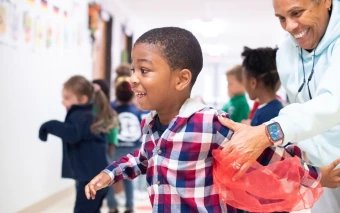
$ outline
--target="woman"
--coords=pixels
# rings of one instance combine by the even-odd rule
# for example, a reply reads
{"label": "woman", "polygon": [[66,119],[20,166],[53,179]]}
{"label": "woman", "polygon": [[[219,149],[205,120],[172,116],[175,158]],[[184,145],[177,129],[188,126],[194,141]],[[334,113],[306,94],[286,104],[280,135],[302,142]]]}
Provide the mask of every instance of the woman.
{"label": "woman", "polygon": [[[336,80],[340,79],[340,0],[273,0],[275,15],[279,20],[282,28],[290,34],[279,49],[277,55],[277,66],[282,84],[285,89],[292,104],[281,110],[279,115],[270,122],[256,127],[252,127],[247,125],[233,122],[227,119],[220,118],[221,123],[234,130],[235,134],[224,149],[231,155],[238,155],[238,160],[234,164],[237,171],[234,177],[236,179],[242,176],[249,167],[257,158],[266,147],[279,145],[283,146],[289,142],[296,143],[306,152],[310,161],[317,166],[327,165],[336,159],[340,157],[340,83]],[[339,212],[340,206],[340,188],[330,190],[331,195],[323,207],[322,212]],[[320,212],[317,205],[311,212]],[[340,176],[340,170],[336,170],[336,174]]]}

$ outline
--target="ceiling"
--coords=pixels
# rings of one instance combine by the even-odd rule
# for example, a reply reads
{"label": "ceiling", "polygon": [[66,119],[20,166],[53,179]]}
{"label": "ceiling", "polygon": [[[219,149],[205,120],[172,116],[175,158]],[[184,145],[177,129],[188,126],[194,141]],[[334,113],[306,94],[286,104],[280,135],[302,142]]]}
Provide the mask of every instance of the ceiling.
{"label": "ceiling", "polygon": [[275,18],[271,0],[170,0],[101,0],[107,3],[108,10],[112,7],[120,8],[118,9],[127,16],[126,21],[136,37],[148,30],[156,27],[171,26],[176,26],[183,27],[193,32],[200,42],[205,53],[209,55],[217,55],[225,57],[239,57],[240,52],[245,45],[252,47],[267,46],[276,46],[283,38],[286,35],[280,26],[279,21]]}

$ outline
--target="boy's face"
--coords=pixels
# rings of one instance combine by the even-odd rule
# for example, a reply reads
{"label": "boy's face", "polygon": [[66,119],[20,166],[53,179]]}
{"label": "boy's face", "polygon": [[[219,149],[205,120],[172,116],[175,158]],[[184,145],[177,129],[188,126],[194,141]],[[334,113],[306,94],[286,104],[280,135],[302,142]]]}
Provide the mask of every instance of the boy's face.
{"label": "boy's face", "polygon": [[228,96],[231,97],[232,97],[236,95],[244,94],[244,87],[242,83],[238,81],[235,75],[227,75],[228,89]]}
{"label": "boy's face", "polygon": [[135,94],[137,102],[141,109],[146,110],[154,110],[159,111],[167,107],[167,105],[171,104],[171,99],[174,95],[175,75],[176,72],[171,70],[167,62],[160,54],[160,50],[154,45],[142,43],[134,46],[132,53],[132,76],[130,77],[130,81],[132,89]]}

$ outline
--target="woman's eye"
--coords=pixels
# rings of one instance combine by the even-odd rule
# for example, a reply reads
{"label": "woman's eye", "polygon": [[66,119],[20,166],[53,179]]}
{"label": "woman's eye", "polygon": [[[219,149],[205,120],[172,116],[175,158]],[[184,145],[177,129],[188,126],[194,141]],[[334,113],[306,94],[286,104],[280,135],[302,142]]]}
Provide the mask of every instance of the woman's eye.
{"label": "woman's eye", "polygon": [[301,16],[302,12],[303,11],[296,11],[292,12],[292,14],[293,17],[297,17]]}
{"label": "woman's eye", "polygon": [[147,72],[147,70],[143,68],[141,68],[141,73],[143,74]]}
{"label": "woman's eye", "polygon": [[134,73],[136,71],[134,70],[136,69],[132,68],[130,69],[131,73]]}

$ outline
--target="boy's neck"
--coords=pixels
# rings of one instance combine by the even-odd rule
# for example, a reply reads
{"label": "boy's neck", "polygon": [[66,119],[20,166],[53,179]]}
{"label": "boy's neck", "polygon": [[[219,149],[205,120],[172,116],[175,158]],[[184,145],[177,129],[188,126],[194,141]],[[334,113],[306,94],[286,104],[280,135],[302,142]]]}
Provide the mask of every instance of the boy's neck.
{"label": "boy's neck", "polygon": [[169,106],[161,110],[157,111],[160,123],[164,125],[169,125],[172,120],[172,119],[178,115],[180,110],[182,106],[185,102],[190,96],[189,96],[187,97],[186,97],[169,102],[170,103]]}

